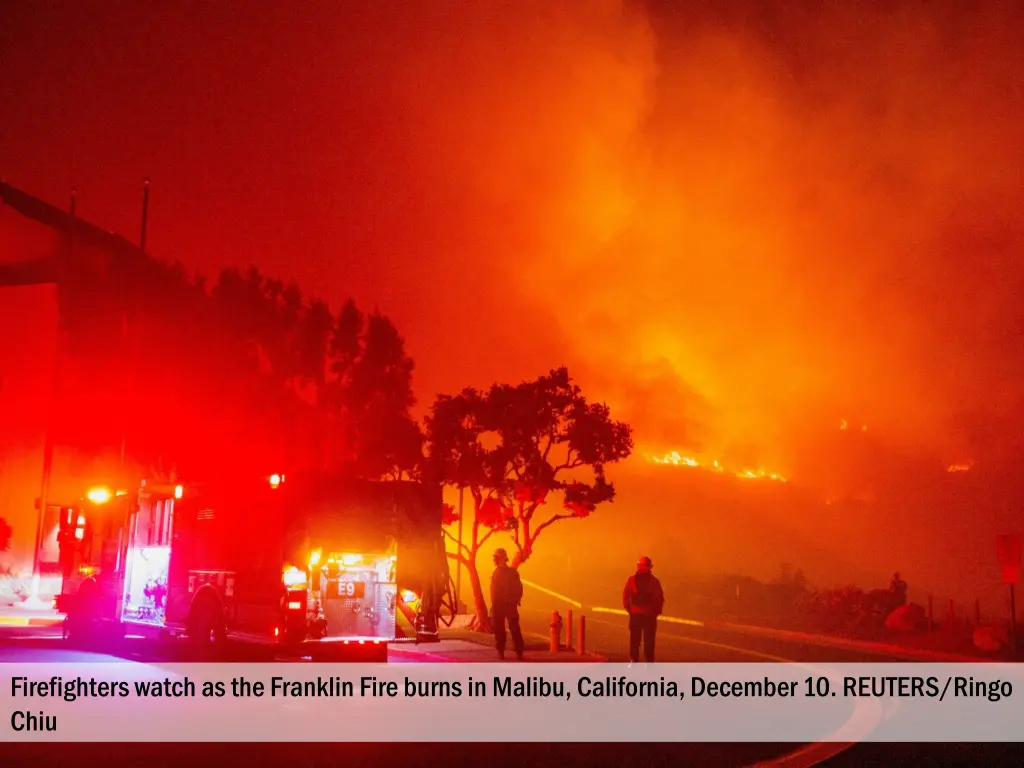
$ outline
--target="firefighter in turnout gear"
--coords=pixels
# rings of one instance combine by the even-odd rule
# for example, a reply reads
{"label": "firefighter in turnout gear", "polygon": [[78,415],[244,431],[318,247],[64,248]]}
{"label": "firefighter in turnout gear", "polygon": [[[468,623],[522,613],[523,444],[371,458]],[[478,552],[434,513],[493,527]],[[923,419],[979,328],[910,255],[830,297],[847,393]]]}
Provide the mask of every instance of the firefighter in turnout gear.
{"label": "firefighter in turnout gear", "polygon": [[523,595],[523,587],[518,571],[509,566],[507,552],[503,549],[496,549],[493,558],[496,567],[491,580],[491,607],[494,635],[499,658],[504,659],[506,640],[506,621],[517,659],[523,659],[524,645],[518,609]]}
{"label": "firefighter in turnout gear", "polygon": [[640,649],[642,640],[644,654],[644,661],[651,664],[654,660],[655,638],[658,617],[663,612],[664,596],[660,582],[652,573],[653,564],[649,557],[644,556],[639,559],[635,573],[628,578],[623,591],[623,606],[629,616],[630,652],[631,663],[639,662]]}

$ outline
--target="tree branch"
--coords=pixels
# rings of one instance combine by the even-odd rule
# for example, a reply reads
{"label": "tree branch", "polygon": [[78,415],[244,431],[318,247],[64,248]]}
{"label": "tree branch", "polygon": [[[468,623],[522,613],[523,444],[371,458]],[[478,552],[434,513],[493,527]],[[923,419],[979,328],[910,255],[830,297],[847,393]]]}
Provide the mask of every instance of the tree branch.
{"label": "tree branch", "polygon": [[483,545],[489,537],[495,533],[496,529],[491,528],[476,544],[476,549],[478,549],[483,546]]}
{"label": "tree branch", "polygon": [[[545,462],[547,461],[549,454],[552,448],[555,443],[554,434],[555,430],[553,429],[547,434],[548,442],[542,454],[542,457]],[[539,450],[539,443],[538,448]]]}
{"label": "tree branch", "polygon": [[468,567],[470,564],[468,560],[464,557],[457,553],[453,552],[446,552],[446,555],[449,559],[453,559]]}
{"label": "tree branch", "polygon": [[572,458],[573,451],[570,450],[566,458],[566,462],[555,467],[554,473],[564,470],[573,469],[584,465],[586,462],[579,458],[577,453],[577,458]]}
{"label": "tree branch", "polygon": [[[517,526],[513,530],[512,536],[514,544],[516,545],[517,549],[521,549],[520,542],[520,536],[519,527]],[[523,503],[521,501],[516,503],[518,503],[520,510],[519,518],[522,518]]]}
{"label": "tree branch", "polygon": [[526,512],[521,515],[525,523],[527,523],[531,520],[533,515],[536,510],[540,505],[541,501],[533,501]]}
{"label": "tree branch", "polygon": [[543,530],[555,522],[559,520],[572,518],[574,516],[570,514],[555,514],[549,519],[537,527],[533,534],[531,544],[536,541],[537,538]]}
{"label": "tree branch", "polygon": [[469,547],[463,542],[458,541],[449,531],[443,530],[445,537],[454,543],[467,553],[467,554],[471,551]]}

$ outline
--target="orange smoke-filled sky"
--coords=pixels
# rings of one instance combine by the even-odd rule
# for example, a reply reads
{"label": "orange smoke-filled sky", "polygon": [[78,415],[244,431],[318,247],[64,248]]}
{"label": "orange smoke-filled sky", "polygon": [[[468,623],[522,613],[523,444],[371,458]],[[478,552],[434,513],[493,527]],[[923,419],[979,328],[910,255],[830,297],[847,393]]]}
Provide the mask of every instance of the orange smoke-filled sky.
{"label": "orange smoke-filled sky", "polygon": [[846,418],[905,444],[937,447],[950,460],[1001,444],[985,425],[998,415],[1008,436],[1019,433],[1024,335],[1021,253],[1022,87],[1021,11],[1011,2],[969,11],[944,3],[839,3],[813,11],[794,4],[704,4],[591,2],[314,3],[292,6],[161,3],[4,4],[0,48],[0,171],[14,184],[60,205],[77,184],[80,215],[130,236],[138,230],[141,177],[152,176],[150,251],[205,271],[252,262],[338,304],[349,294],[392,315],[417,362],[416,387],[424,405],[439,391],[529,377],[566,362],[593,396],[607,399],[636,426],[638,443],[791,467],[794,449]]}

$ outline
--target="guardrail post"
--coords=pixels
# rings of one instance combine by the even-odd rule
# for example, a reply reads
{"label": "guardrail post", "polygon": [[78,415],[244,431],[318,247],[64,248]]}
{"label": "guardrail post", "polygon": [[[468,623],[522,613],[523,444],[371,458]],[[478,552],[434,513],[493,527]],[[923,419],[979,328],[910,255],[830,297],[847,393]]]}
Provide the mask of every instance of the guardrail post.
{"label": "guardrail post", "polygon": [[566,646],[567,650],[572,650],[573,646],[573,612],[571,608],[567,612],[567,617],[566,630],[567,634],[566,639]]}
{"label": "guardrail post", "polygon": [[586,623],[586,616],[581,614],[579,618],[579,630],[578,653],[581,656],[585,655]]}

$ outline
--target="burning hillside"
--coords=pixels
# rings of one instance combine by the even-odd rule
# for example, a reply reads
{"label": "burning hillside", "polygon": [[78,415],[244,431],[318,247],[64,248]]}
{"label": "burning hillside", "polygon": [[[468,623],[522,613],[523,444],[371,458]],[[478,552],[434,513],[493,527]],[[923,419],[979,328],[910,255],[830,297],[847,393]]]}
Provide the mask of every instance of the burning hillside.
{"label": "burning hillside", "polygon": [[684,456],[675,450],[661,456],[648,456],[650,460],[656,464],[690,467],[721,473],[729,473],[739,478],[748,479],[768,479],[786,483],[786,478],[777,473],[767,471],[761,468],[757,469],[743,469],[735,471],[725,469],[718,460],[714,460],[709,463],[699,461],[691,456]]}
{"label": "burning hillside", "polygon": [[[607,400],[650,454],[634,464],[654,488],[620,485],[615,506],[624,516],[644,499],[645,525],[613,532],[632,551],[645,536],[661,542],[693,489],[779,499],[805,491],[815,502],[775,509],[802,532],[824,521],[813,544],[843,544],[852,560],[901,559],[905,571],[947,571],[932,553],[967,541],[988,553],[994,526],[1019,518],[1012,481],[1024,451],[1024,310],[1021,260],[1024,146],[1019,137],[1024,95],[1019,74],[1021,3],[811,4],[750,14],[717,4],[596,1],[570,4],[534,3],[530,13],[513,14],[483,5],[378,4],[374,10],[326,2],[303,24],[285,6],[257,14],[206,14],[200,24],[182,8],[103,27],[88,44],[53,47],[57,34],[89,27],[85,13],[32,3],[36,35],[12,36],[8,70],[13,110],[0,142],[12,178],[25,179],[46,199],[64,200],[70,175],[91,189],[83,216],[120,232],[137,232],[137,204],[127,179],[149,174],[160,180],[149,252],[188,259],[188,268],[214,275],[222,264],[248,264],[319,289],[332,307],[348,296],[388,313],[408,341],[419,404],[426,410],[437,393],[523,380],[564,362],[594,399]],[[718,557],[739,525],[722,522],[718,498],[686,512],[701,527],[692,545]],[[152,57],[152,29],[184,44]],[[81,131],[39,131],[67,124],[68,115],[89,116]],[[951,501],[960,486],[972,488],[971,504]],[[209,77],[214,61],[233,62],[221,77]]]}

